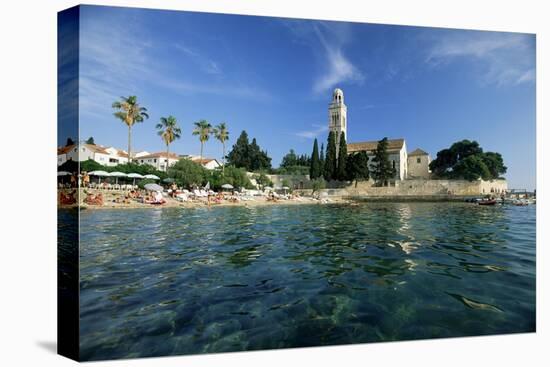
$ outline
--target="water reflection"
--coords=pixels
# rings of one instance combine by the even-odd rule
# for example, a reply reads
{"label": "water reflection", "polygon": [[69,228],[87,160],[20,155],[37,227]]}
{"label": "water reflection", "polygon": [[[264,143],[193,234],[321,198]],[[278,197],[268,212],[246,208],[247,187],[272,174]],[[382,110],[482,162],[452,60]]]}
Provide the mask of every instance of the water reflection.
{"label": "water reflection", "polygon": [[466,204],[381,203],[352,206],[329,205],[146,210],[84,212],[81,216],[81,344],[83,359],[93,359],[212,352],[454,336],[533,331],[535,323],[535,209],[530,207],[486,208]]}

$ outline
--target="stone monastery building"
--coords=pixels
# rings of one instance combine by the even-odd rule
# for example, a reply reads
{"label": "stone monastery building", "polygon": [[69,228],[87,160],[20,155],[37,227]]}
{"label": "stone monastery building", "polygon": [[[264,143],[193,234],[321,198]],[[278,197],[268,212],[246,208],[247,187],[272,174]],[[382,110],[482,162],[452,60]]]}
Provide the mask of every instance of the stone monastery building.
{"label": "stone monastery building", "polygon": [[[405,139],[399,138],[397,139],[388,139],[388,150],[389,159],[396,171],[396,180],[420,178],[428,179],[430,177],[429,164],[431,159],[428,153],[420,149],[408,153]],[[346,137],[348,154],[365,151],[371,160],[379,141],[350,142],[351,140],[347,133],[347,107],[344,102],[344,95],[341,89],[338,88],[334,90],[331,103],[329,105],[329,131],[333,131],[336,136],[336,146],[338,149],[341,133]]]}

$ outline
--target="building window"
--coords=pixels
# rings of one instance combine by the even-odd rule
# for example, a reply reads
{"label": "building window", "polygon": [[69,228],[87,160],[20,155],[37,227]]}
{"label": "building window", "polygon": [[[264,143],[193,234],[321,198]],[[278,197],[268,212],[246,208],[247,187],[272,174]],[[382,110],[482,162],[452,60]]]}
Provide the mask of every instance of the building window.
{"label": "building window", "polygon": [[154,159],[154,163],[157,163],[157,159]]}
{"label": "building window", "polygon": [[395,166],[395,160],[392,160],[392,166],[394,170],[395,168],[396,164]]}
{"label": "building window", "polygon": [[417,162],[418,164],[421,163],[421,158],[417,158]]}

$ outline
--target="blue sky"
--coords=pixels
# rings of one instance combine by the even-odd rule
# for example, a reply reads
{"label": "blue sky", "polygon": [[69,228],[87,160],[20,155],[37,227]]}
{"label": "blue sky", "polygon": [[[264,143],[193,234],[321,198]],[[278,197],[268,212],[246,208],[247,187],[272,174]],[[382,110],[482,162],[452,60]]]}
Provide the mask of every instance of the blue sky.
{"label": "blue sky", "polygon": [[[120,96],[135,95],[150,112],[150,119],[132,129],[134,150],[162,151],[166,149],[154,128],[161,116],[175,115],[183,130],[183,137],[171,145],[171,150],[181,154],[198,154],[200,147],[197,137],[191,135],[193,122],[204,118],[214,124],[226,121],[230,130],[229,148],[244,128],[269,153],[276,167],[291,147],[299,153],[310,153],[314,137],[326,141],[328,118],[327,108],[334,87],[343,88],[348,109],[348,141],[378,140],[384,137],[406,139],[409,152],[419,147],[429,152],[433,158],[438,151],[461,139],[476,139],[485,150],[501,152],[508,167],[509,187],[535,189],[535,36],[526,34],[459,30],[243,16],[121,8],[83,6],[80,12],[80,135],[82,140],[92,135],[97,143],[127,149],[127,128],[113,117],[111,103]],[[221,158],[220,143],[212,139],[205,145],[205,156]]]}

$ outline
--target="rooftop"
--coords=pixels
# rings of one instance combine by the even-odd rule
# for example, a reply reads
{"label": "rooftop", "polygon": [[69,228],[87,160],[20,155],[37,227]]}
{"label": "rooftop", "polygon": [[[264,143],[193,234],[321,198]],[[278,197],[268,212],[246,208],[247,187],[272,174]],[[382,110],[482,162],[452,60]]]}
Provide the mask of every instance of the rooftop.
{"label": "rooftop", "polygon": [[418,148],[413,151],[409,153],[408,152],[408,156],[425,156],[429,155],[428,153],[419,148]]}
{"label": "rooftop", "polygon": [[[348,143],[347,148],[348,153],[352,153],[362,151],[372,151],[376,150],[379,141],[364,141],[366,142]],[[405,143],[405,139],[399,138],[401,139],[388,139],[388,146],[387,151],[398,151],[402,149]]]}

